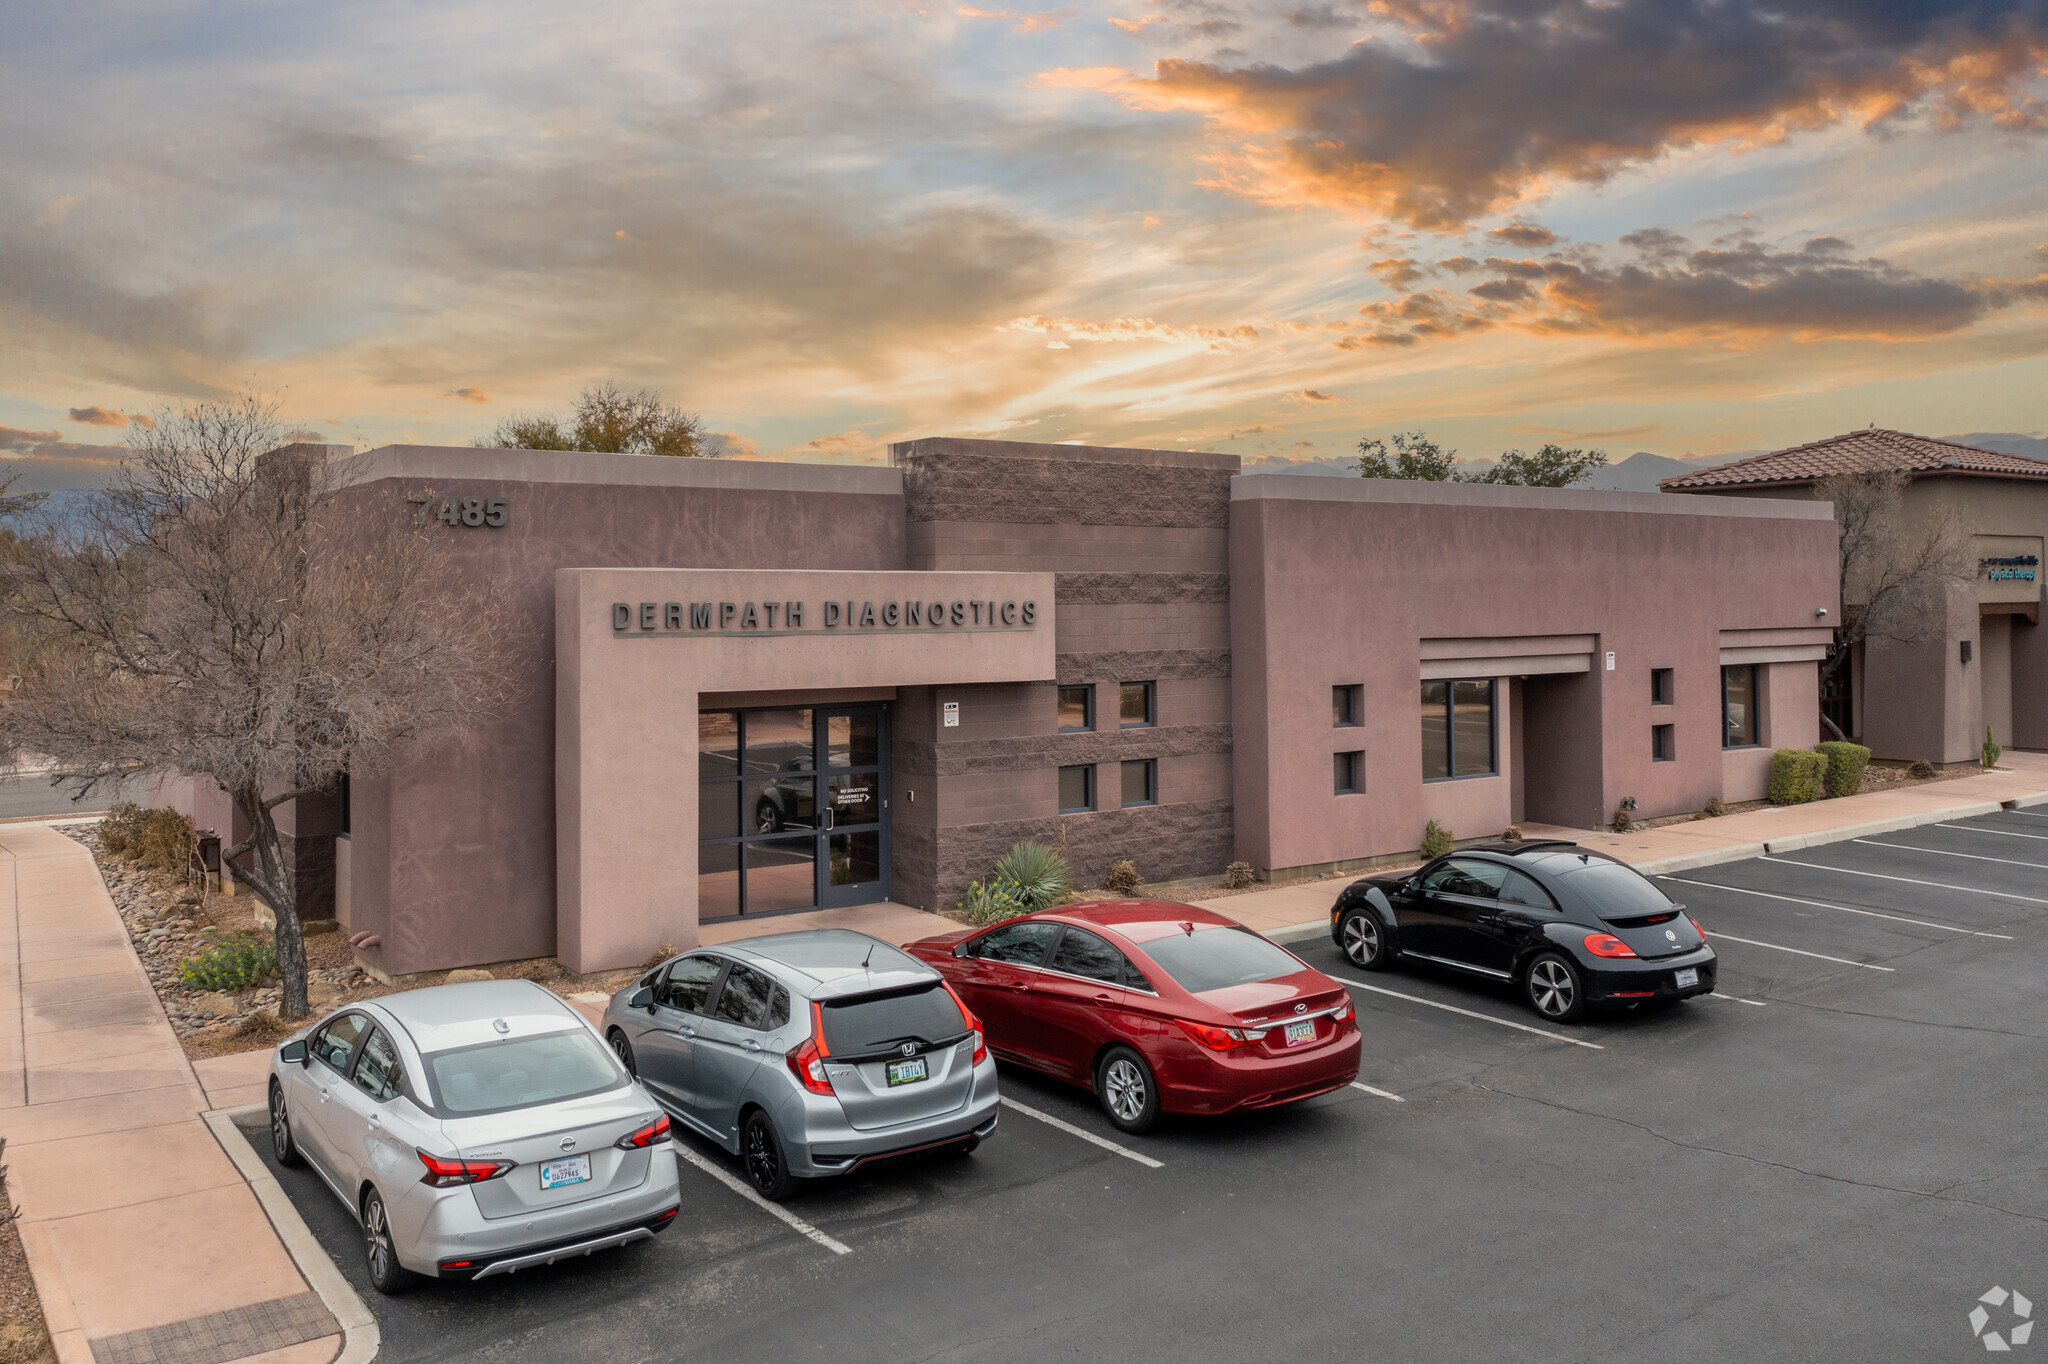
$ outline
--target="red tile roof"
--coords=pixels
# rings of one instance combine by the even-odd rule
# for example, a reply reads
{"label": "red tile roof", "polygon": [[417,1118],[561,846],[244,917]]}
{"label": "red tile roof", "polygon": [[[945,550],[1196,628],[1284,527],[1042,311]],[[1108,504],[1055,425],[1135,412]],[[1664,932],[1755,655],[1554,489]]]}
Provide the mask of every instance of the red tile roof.
{"label": "red tile roof", "polygon": [[2048,481],[2048,461],[2000,453],[1898,431],[1871,428],[1661,481],[1660,486],[1666,492],[1802,484],[1832,475],[1878,469],[1907,471],[1917,475],[1957,474]]}

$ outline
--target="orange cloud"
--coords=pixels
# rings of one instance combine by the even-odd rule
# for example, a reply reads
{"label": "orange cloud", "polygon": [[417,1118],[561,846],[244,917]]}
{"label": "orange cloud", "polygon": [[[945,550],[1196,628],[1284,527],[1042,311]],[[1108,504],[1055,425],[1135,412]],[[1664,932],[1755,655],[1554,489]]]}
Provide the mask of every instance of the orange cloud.
{"label": "orange cloud", "polygon": [[1163,20],[1166,16],[1159,14],[1154,14],[1135,19],[1110,16],[1107,20],[1109,24],[1129,34],[1140,34],[1154,24]]}
{"label": "orange cloud", "polygon": [[1111,66],[1097,66],[1082,68],[1059,67],[1033,75],[1027,83],[1028,88],[1079,89],[1106,89],[1128,79],[1132,73],[1122,68]]}
{"label": "orange cloud", "polygon": [[1313,389],[1305,388],[1288,395],[1288,401],[1304,405],[1316,405],[1334,403],[1341,403],[1347,400],[1337,396],[1320,392]]}
{"label": "orange cloud", "polygon": [[120,412],[96,406],[69,408],[69,419],[74,422],[94,426],[122,426],[127,424],[127,418]]}
{"label": "orange cloud", "polygon": [[478,387],[468,386],[446,391],[444,397],[476,404],[488,404],[492,399],[488,392]]}
{"label": "orange cloud", "polygon": [[996,11],[986,10],[971,6],[961,6],[955,10],[957,15],[965,18],[991,20],[1005,20],[1015,17],[1015,11],[1007,9]]}
{"label": "orange cloud", "polygon": [[1069,8],[1063,8],[1059,10],[1030,14],[1013,26],[1013,31],[1025,34],[1030,34],[1048,31],[1060,27],[1064,19],[1071,16],[1073,11]]}
{"label": "orange cloud", "polygon": [[1122,318],[1103,323],[1033,315],[1015,318],[996,329],[1000,331],[1048,334],[1057,332],[1069,339],[1102,343],[1133,341],[1183,342],[1187,341],[1222,342],[1244,342],[1256,340],[1260,334],[1257,328],[1247,324],[1225,327],[1181,327],[1159,322],[1150,318]]}

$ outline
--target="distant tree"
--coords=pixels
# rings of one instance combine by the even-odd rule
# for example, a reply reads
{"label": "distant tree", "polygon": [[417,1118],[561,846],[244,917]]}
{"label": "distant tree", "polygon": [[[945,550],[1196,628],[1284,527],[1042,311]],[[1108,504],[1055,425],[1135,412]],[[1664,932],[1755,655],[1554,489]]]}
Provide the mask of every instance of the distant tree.
{"label": "distant tree", "polygon": [[[1919,518],[1909,517],[1903,504],[1911,474],[1893,470],[1868,470],[1819,479],[1812,488],[1813,498],[1832,503],[1839,534],[1839,584],[1842,618],[1834,630],[1834,644],[1821,669],[1822,693],[1847,664],[1856,645],[1877,637],[1913,647],[1945,636],[1947,590],[1969,582],[1971,540],[1967,527],[1951,507],[1932,508]],[[1846,738],[1837,724],[1823,713],[1822,720],[1837,740]]]}
{"label": "distant tree", "polygon": [[0,751],[44,754],[54,762],[53,778],[81,789],[140,775],[185,774],[214,782],[231,798],[251,832],[221,856],[273,909],[283,1019],[308,1016],[306,965],[293,866],[285,857],[274,811],[289,801],[334,788],[341,771],[376,771],[392,752],[460,734],[510,700],[508,640],[498,600],[486,590],[451,589],[435,530],[398,510],[386,521],[336,506],[349,484],[349,466],[310,446],[280,446],[275,402],[246,394],[161,415],[153,428],[131,428],[128,454],[109,487],[84,494],[66,515],[17,516],[23,533],[0,553],[0,620],[36,642],[17,666],[23,682],[0,712]]}
{"label": "distant tree", "polygon": [[46,502],[49,495],[45,492],[31,492],[16,494],[11,491],[24,475],[24,471],[15,468],[0,479],[0,520],[32,510]]}
{"label": "distant tree", "polygon": [[1584,482],[1597,469],[1607,464],[1607,454],[1599,449],[1566,448],[1547,442],[1532,455],[1515,448],[1503,453],[1491,468],[1477,475],[1459,476],[1458,481],[1486,484],[1562,488]]}
{"label": "distant tree", "polygon": [[510,417],[472,443],[479,448],[510,448],[699,457],[705,454],[700,417],[664,401],[657,391],[645,389],[627,394],[608,380],[581,391],[571,414],[565,419],[549,414]]}
{"label": "distant tree", "polygon": [[1359,458],[1354,464],[1358,472],[1364,478],[1436,481],[1457,481],[1454,472],[1457,451],[1443,449],[1437,441],[1418,429],[1407,433],[1395,433],[1391,438],[1394,454],[1389,455],[1388,442],[1374,436],[1361,439],[1358,444]]}

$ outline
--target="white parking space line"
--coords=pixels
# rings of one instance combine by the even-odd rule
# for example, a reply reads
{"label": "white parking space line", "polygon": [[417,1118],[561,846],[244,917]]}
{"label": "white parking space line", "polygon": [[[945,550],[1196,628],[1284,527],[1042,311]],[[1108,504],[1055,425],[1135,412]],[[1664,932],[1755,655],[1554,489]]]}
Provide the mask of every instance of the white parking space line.
{"label": "white parking space line", "polygon": [[1854,914],[1933,928],[1966,935],[2012,940],[2011,935],[1974,930],[1854,907],[1825,902],[1678,877],[1664,877],[1660,879],[1811,906],[1833,909]]}
{"label": "white parking space line", "polygon": [[678,1156],[706,1172],[806,1237],[835,1254],[842,1255],[851,1253],[851,1248],[829,1236],[783,1207],[764,1198],[742,1180],[678,1141],[672,1138],[672,1145]]}
{"label": "white parking space line", "polygon": [[1353,1081],[1349,1087],[1397,1102],[1405,1102],[1405,1098],[1400,1095],[1359,1082]]}
{"label": "white parking space line", "polygon": [[1977,833],[1992,834],[2001,836],[2018,837],[2038,841],[2048,841],[2048,834],[2032,834],[1957,823],[1941,823],[1933,827]]}
{"label": "white parking space line", "polygon": [[1000,1099],[1003,1105],[1149,1168],[1158,1169],[1163,1168],[1162,1162],[1103,1138],[1051,1115],[1023,1104],[1005,1095]]}
{"label": "white parking space line", "polygon": [[1872,878],[2016,900],[2029,903],[2048,905],[2048,899],[1995,891],[1976,887],[1944,883],[1799,861],[1778,857],[1764,857],[1757,860],[1801,867],[1810,869]]}
{"label": "white parking space line", "polygon": [[1720,1000],[1748,1005],[1756,1007],[1767,1007],[1767,1002],[1724,994],[1718,991],[1712,991],[1693,997],[1711,1000]]}
{"label": "white parking space line", "polygon": [[1352,988],[1361,989],[1440,1009],[1449,1012],[1590,1049],[1604,1049],[1603,1045],[1589,1042],[1563,1034],[1424,998],[1340,977],[1331,977]]}
{"label": "white parking space line", "polygon": [[1997,857],[1921,847],[1917,845],[1904,845],[1868,839],[1857,839],[1851,841],[1876,846],[1921,852],[1970,860],[1976,860],[2048,870],[2048,863]]}
{"label": "white parking space line", "polygon": [[1711,930],[1707,936],[1823,960],[1883,972],[1894,972],[1895,968],[1871,964],[1790,947],[1747,939]]}

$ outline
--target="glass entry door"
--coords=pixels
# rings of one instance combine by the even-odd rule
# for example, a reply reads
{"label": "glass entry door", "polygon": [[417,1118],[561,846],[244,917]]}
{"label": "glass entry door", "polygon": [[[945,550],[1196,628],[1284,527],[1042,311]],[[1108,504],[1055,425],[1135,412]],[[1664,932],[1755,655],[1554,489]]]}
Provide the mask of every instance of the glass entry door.
{"label": "glass entry door", "polygon": [[887,787],[888,715],[886,704],[700,712],[699,920],[881,901],[888,892]]}

